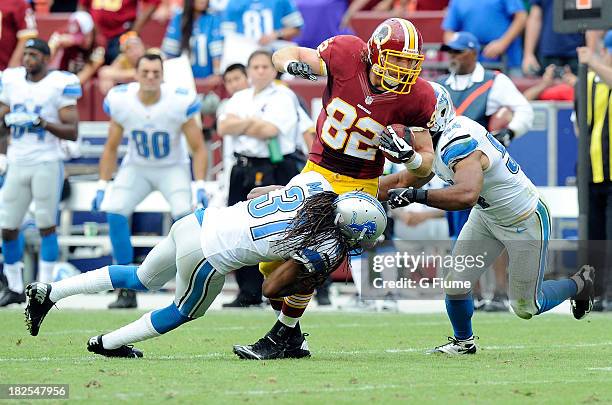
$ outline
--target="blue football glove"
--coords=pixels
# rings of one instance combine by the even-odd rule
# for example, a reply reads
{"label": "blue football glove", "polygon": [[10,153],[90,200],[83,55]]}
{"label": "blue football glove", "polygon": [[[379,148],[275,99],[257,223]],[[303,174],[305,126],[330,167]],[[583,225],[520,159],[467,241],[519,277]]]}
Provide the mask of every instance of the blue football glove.
{"label": "blue football glove", "polygon": [[203,208],[207,208],[208,204],[208,200],[205,189],[203,188],[198,188],[196,192],[196,200],[197,204]]}
{"label": "blue football glove", "polygon": [[100,210],[105,194],[105,190],[101,189],[96,190],[96,195],[92,201],[91,211],[95,213],[100,212]]}
{"label": "blue football glove", "polygon": [[29,128],[38,126],[41,122],[40,117],[36,114],[24,112],[12,112],[14,113],[9,113],[4,116],[4,121],[6,126],[9,127],[13,126]]}
{"label": "blue football glove", "polygon": [[0,175],[0,187],[1,189],[3,185],[5,180],[5,175]]}

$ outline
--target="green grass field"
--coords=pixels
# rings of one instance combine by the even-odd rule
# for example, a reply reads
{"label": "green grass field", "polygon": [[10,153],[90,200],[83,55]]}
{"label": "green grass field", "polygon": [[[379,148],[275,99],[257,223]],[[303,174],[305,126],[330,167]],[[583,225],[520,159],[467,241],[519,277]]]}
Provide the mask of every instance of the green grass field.
{"label": "green grass field", "polygon": [[424,349],[443,343],[451,329],[444,315],[310,313],[305,316],[303,329],[311,334],[309,341],[313,355],[311,359],[253,362],[236,359],[231,350],[233,343],[251,343],[265,332],[272,322],[272,312],[214,312],[163,337],[135,345],[145,351],[145,358],[137,360],[109,359],[93,356],[84,348],[89,337],[113,329],[138,317],[141,312],[59,311],[54,309],[47,318],[37,338],[27,335],[21,310],[0,310],[0,383],[70,383],[70,399],[107,404],[117,400],[135,403],[347,403],[572,403],[612,403],[612,314],[596,314],[579,323],[568,316],[551,315],[528,321],[521,320],[510,314],[476,314],[475,329],[481,350],[474,356],[455,358],[423,355]]}

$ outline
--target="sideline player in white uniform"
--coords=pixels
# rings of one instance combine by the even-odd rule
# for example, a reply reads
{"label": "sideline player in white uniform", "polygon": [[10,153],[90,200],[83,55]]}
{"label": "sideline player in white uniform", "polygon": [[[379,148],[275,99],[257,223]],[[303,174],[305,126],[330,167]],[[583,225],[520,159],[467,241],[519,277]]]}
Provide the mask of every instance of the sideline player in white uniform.
{"label": "sideline player in white uniform", "polygon": [[[592,307],[594,268],[585,265],[570,279],[543,281],[551,224],[548,209],[540,198],[536,188],[502,145],[483,127],[469,118],[455,115],[449,94],[442,86],[432,84],[437,96],[436,122],[432,130],[435,147],[434,173],[452,186],[447,188],[431,190],[412,188],[393,189],[389,191],[389,203],[394,209],[415,202],[446,210],[458,210],[474,207],[453,248],[454,257],[484,257],[481,267],[474,261],[463,270],[453,268],[447,269],[445,290],[447,312],[454,330],[454,337],[449,338],[449,342],[430,351],[451,354],[471,354],[476,352],[471,322],[474,309],[470,289],[506,247],[508,252],[509,298],[515,314],[526,320],[553,308],[570,298],[575,319],[582,319]],[[421,186],[419,182],[406,173],[402,184]],[[399,146],[404,141],[395,137]]]}
{"label": "sideline player in white uniform", "polygon": [[175,275],[177,283],[174,302],[165,308],[150,312],[134,322],[107,334],[93,337],[88,341],[88,350],[101,355],[117,357],[141,357],[143,352],[126,345],[158,336],[203,315],[221,290],[227,273],[245,266],[265,261],[288,260],[273,272],[288,276],[295,288],[286,290],[289,295],[296,289],[311,288],[323,281],[345,258],[351,249],[372,244],[385,229],[386,217],[384,210],[378,201],[363,192],[353,192],[337,195],[324,177],[316,172],[307,172],[294,177],[288,185],[248,201],[240,202],[230,207],[200,209],[176,222],[167,237],[151,251],[140,267],[111,265],[51,284],[33,283],[27,287],[26,323],[31,334],[35,337],[46,314],[58,300],[75,294],[97,292],[119,287],[142,290],[157,290]]}
{"label": "sideline player in white uniform", "polygon": [[4,134],[10,127],[10,137],[7,154],[0,148],[1,169],[8,167],[4,184],[0,212],[0,225],[2,229],[2,248],[4,256],[4,271],[8,284],[0,301],[0,306],[24,302],[23,283],[23,246],[18,237],[23,218],[32,200],[35,202],[35,221],[41,235],[41,244],[39,266],[39,280],[46,282],[51,280],[53,269],[59,253],[56,229],[58,209],[64,177],[60,139],[76,140],[78,135],[78,115],[76,104],[82,93],[78,77],[68,72],[48,70],[50,50],[46,42],[40,39],[29,39],[25,44],[22,67],[8,69],[3,72],[0,95],[0,120],[3,124],[0,130]]}
{"label": "sideline player in white uniform", "polygon": [[[162,58],[156,54],[145,54],[137,63],[137,82],[113,87],[104,100],[104,110],[111,117],[108,136],[100,162],[100,177],[98,189],[92,204],[92,211],[106,210],[114,259],[117,264],[127,265],[133,263],[133,250],[128,219],[138,204],[152,191],[159,190],[170,204],[172,217],[175,221],[192,212],[191,195],[191,177],[188,154],[183,133],[193,153],[193,173],[196,180],[197,202],[206,208],[207,202],[204,186],[207,164],[207,153],[200,127],[195,117],[200,112],[200,101],[195,92],[162,83],[163,71]],[[116,167],[118,148],[124,136],[128,138],[128,150],[113,183],[112,192],[105,198],[106,187]],[[134,292],[120,291],[119,299],[110,307],[136,307],[136,301]]]}

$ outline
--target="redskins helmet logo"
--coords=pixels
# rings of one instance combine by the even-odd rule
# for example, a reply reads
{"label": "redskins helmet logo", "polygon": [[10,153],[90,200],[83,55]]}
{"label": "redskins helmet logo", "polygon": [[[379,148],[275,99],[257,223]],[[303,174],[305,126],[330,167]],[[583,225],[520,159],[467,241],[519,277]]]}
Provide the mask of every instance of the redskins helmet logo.
{"label": "redskins helmet logo", "polygon": [[379,25],[376,30],[372,35],[373,40],[376,45],[380,46],[387,42],[390,39],[392,31],[391,27],[387,24],[383,23],[384,24]]}

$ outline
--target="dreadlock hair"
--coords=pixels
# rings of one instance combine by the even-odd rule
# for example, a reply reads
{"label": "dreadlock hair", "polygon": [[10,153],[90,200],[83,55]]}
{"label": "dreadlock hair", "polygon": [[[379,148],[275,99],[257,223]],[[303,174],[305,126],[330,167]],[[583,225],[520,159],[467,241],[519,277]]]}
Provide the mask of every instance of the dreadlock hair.
{"label": "dreadlock hair", "polygon": [[331,272],[342,262],[352,248],[348,238],[341,231],[335,222],[336,217],[334,207],[334,202],[339,195],[331,191],[324,191],[307,198],[290,223],[284,236],[284,240],[279,241],[279,254],[289,254],[307,249],[324,252],[329,252],[331,247],[330,243],[334,243],[334,254],[328,257],[330,263],[325,263],[325,267]]}

